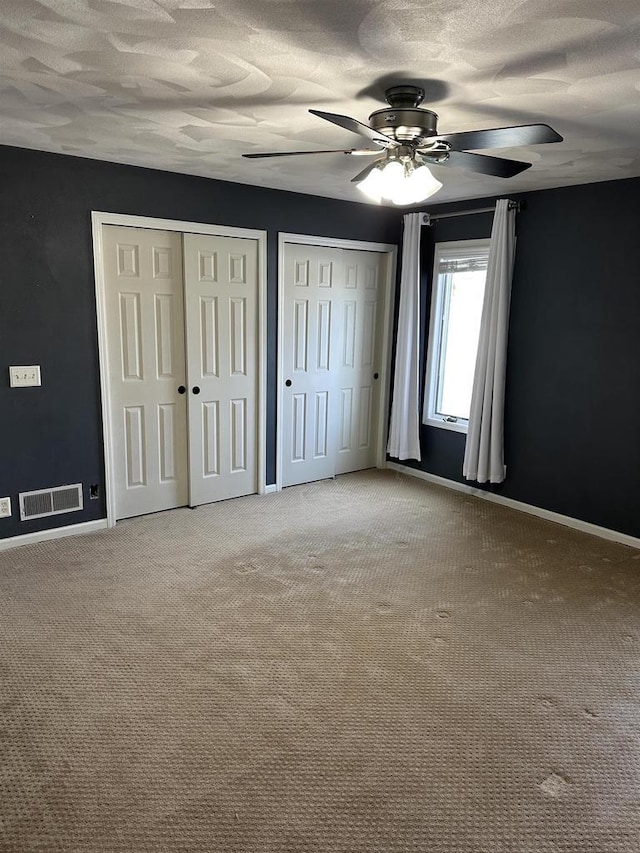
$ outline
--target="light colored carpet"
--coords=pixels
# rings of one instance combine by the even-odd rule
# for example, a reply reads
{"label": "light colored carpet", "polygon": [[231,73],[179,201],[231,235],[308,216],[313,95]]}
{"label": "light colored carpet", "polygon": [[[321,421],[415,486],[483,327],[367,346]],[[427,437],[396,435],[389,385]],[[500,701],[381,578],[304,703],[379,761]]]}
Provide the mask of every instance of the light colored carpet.
{"label": "light colored carpet", "polygon": [[131,520],[98,534],[20,548],[0,555],[0,727],[1,851],[27,851],[284,853],[638,853],[640,844],[640,552],[388,472],[367,472],[258,497]]}

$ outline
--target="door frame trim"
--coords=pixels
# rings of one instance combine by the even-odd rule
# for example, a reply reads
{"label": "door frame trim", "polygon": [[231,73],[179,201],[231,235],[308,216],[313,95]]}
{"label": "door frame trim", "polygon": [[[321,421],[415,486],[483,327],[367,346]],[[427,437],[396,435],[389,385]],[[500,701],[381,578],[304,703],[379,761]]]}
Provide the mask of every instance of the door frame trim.
{"label": "door frame trim", "polygon": [[116,522],[116,507],[113,438],[110,427],[112,405],[110,393],[107,353],[106,290],[104,274],[103,226],[111,225],[256,240],[258,251],[257,313],[258,323],[257,358],[258,363],[257,378],[258,397],[257,402],[257,494],[264,494],[266,490],[266,394],[267,370],[266,347],[267,309],[266,300],[267,250],[267,234],[265,230],[250,229],[134,215],[92,211],[91,218],[94,269],[102,423],[105,476],[105,498],[107,513],[107,525],[112,528]]}
{"label": "door frame trim", "polygon": [[282,319],[284,315],[284,253],[286,244],[310,245],[330,248],[379,252],[388,256],[385,292],[389,295],[385,301],[382,342],[382,379],[379,404],[376,450],[376,468],[386,468],[386,455],[391,365],[391,345],[396,289],[396,275],[398,247],[394,244],[279,232],[278,237],[278,320],[277,343],[277,393],[276,466],[276,491],[282,491],[282,479],[283,457],[281,424],[283,416],[283,336]]}

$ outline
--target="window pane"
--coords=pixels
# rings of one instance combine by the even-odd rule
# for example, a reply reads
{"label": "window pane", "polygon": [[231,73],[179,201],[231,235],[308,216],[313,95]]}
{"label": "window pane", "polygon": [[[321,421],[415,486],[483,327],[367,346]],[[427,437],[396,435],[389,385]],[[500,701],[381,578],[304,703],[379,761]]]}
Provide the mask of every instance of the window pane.
{"label": "window pane", "polygon": [[440,359],[438,398],[438,415],[468,419],[469,415],[474,371],[478,344],[486,270],[475,271],[457,272],[449,275],[448,291],[447,296],[448,310],[445,314],[445,327],[443,331]]}

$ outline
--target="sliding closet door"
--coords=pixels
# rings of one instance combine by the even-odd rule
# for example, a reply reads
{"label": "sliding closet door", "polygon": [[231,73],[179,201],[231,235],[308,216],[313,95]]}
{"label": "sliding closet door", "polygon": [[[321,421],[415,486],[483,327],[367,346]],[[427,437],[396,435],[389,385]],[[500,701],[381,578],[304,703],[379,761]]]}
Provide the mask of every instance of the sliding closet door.
{"label": "sliding closet door", "polygon": [[187,340],[190,502],[192,506],[257,492],[257,399],[258,377],[257,345],[258,245],[257,240],[190,234],[184,234],[186,336]]}
{"label": "sliding closet door", "polygon": [[103,239],[111,409],[111,433],[113,437],[117,518],[124,518],[185,505],[188,499],[184,331],[182,260],[182,239],[179,233],[124,227],[104,226]]}

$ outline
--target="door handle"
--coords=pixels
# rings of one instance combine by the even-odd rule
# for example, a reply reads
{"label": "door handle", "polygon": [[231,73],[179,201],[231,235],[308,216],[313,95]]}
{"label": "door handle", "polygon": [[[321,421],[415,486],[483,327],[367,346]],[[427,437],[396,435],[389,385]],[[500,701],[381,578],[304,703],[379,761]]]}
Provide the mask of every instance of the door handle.
{"label": "door handle", "polygon": [[177,390],[178,390],[178,393],[182,395],[185,394],[186,391],[186,387],[184,385],[180,385]]}
{"label": "door handle", "polygon": [[376,371],[373,375],[373,379],[376,380],[379,378],[379,373],[377,372]]}
{"label": "door handle", "polygon": [[292,380],[288,379],[285,382],[286,387],[291,387],[292,383]]}
{"label": "door handle", "polygon": [[196,385],[197,386],[193,386],[192,391],[193,394],[198,395],[200,392],[200,387]]}

